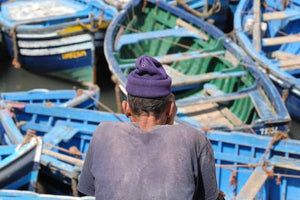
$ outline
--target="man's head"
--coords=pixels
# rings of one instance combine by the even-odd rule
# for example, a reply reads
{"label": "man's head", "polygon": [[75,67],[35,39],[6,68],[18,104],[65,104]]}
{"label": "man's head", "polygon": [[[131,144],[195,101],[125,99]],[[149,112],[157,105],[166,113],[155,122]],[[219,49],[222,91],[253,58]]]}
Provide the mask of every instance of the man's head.
{"label": "man's head", "polygon": [[[167,74],[162,65],[158,61],[151,57],[146,55],[143,55],[138,58],[135,65],[136,69],[129,74],[127,83],[126,88],[128,95],[128,103],[123,101],[123,108],[127,116],[133,116],[138,117],[142,115],[154,115],[156,119],[163,117],[174,118],[176,111],[175,99],[173,94],[171,92],[171,78]],[[166,121],[170,122],[169,121],[173,122],[173,118]]]}

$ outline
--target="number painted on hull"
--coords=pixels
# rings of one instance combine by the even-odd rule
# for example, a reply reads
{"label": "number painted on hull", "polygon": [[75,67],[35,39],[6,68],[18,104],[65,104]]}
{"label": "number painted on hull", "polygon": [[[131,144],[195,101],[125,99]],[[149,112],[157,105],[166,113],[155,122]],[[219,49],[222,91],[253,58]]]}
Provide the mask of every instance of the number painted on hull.
{"label": "number painted on hull", "polygon": [[261,128],[260,131],[261,135],[274,135],[277,130],[278,132],[278,127],[276,126],[277,127],[273,127]]}

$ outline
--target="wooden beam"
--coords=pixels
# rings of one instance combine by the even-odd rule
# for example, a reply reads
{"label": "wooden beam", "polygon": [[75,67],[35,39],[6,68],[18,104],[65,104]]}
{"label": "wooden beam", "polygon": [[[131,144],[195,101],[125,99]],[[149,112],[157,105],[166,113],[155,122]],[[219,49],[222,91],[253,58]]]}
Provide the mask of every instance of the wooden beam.
{"label": "wooden beam", "polygon": [[298,59],[293,59],[281,61],[279,67],[280,65],[280,68],[286,69],[290,69],[291,71],[291,68],[298,69],[300,68],[300,58],[296,58]]}
{"label": "wooden beam", "polygon": [[298,55],[293,54],[280,51],[276,51],[272,53],[272,57],[273,57],[278,60],[283,60],[292,59],[296,59],[300,58],[300,56]]}
{"label": "wooden beam", "polygon": [[244,71],[223,72],[219,71],[220,72],[212,72],[203,74],[195,75],[186,75],[167,65],[163,65],[163,66],[167,73],[172,79],[172,86],[175,87],[183,86],[200,84],[201,83],[210,81],[216,79],[224,79],[236,77],[240,77],[246,75],[246,72]]}
{"label": "wooden beam", "polygon": [[268,174],[264,172],[262,168],[261,167],[257,167],[253,172],[251,176],[250,176],[248,180],[239,193],[236,197],[235,199],[245,199],[250,200],[255,199],[256,196],[259,191],[267,179],[268,178]]}
{"label": "wooden beam", "polygon": [[300,42],[300,34],[295,34],[297,35],[292,35],[276,37],[272,38],[264,38],[263,41],[263,45],[266,46],[272,46],[279,45],[287,43],[293,43]]}
{"label": "wooden beam", "polygon": [[300,14],[298,11],[294,10],[288,10],[286,11],[273,12],[265,13],[263,15],[263,20],[266,21],[282,19],[286,19],[287,18],[296,16]]}
{"label": "wooden beam", "polygon": [[55,152],[45,149],[43,149],[42,152],[43,154],[51,156],[63,161],[76,165],[82,167],[84,162],[82,160],[75,158],[59,153]]}
{"label": "wooden beam", "polygon": [[183,27],[187,29],[193,33],[198,34],[199,36],[205,40],[208,40],[208,38],[207,34],[206,34],[198,29],[199,28],[196,28],[190,24],[186,22],[179,18],[179,19],[176,20],[176,24]]}
{"label": "wooden beam", "polygon": [[260,10],[261,5],[261,1],[259,0],[254,0],[253,5],[254,18],[253,35],[253,46],[255,50],[255,51],[260,52],[261,50],[261,8]]}

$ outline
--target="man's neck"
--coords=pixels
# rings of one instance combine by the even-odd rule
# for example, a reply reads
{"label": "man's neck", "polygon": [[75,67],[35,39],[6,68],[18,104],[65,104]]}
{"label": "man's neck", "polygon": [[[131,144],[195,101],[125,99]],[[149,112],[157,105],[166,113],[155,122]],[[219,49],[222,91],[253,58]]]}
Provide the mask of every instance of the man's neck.
{"label": "man's neck", "polygon": [[132,123],[133,122],[136,122],[141,129],[145,131],[150,131],[157,125],[164,125],[166,124],[166,120],[162,117],[158,119],[155,118],[154,114],[149,114],[151,115],[145,115],[135,116],[131,118]]}

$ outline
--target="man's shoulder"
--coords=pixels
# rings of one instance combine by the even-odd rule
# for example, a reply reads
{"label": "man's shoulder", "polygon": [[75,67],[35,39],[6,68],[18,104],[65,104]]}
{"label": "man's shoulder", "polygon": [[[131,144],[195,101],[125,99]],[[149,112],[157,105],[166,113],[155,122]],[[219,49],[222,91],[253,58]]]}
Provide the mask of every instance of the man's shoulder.
{"label": "man's shoulder", "polygon": [[207,140],[204,132],[189,125],[183,124],[177,124],[173,125],[167,126],[168,132],[172,133],[170,134],[179,135],[180,137],[184,137],[189,138],[195,140]]}
{"label": "man's shoulder", "polygon": [[99,126],[100,127],[109,127],[107,128],[122,127],[128,126],[131,124],[128,122],[124,122],[108,121],[104,121],[100,123]]}
{"label": "man's shoulder", "polygon": [[100,123],[96,131],[94,132],[98,133],[100,132],[101,134],[110,133],[108,134],[118,133],[123,130],[124,131],[128,131],[132,128],[132,124],[129,122],[120,122],[108,121],[104,121]]}

